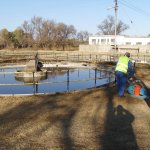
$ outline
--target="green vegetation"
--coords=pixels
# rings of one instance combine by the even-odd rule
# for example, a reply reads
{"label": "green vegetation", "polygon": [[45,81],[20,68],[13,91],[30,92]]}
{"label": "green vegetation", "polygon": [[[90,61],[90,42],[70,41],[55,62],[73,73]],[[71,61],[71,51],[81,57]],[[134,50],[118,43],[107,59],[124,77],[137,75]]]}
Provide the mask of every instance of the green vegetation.
{"label": "green vegetation", "polygon": [[[58,23],[52,20],[44,19],[40,17],[35,17],[35,16],[28,21],[24,21],[23,24],[12,32],[11,32],[6,29],[4,29],[0,30],[0,49],[36,49],[57,50],[78,50],[79,44],[88,44],[88,39],[91,34],[87,31],[79,31],[79,33],[73,25],[68,25],[62,22]],[[113,35],[114,34],[115,26],[115,20],[113,16],[109,16],[104,20],[97,26],[100,34],[105,34],[105,35],[109,34]],[[129,28],[129,26],[119,20],[117,26],[117,34],[121,33]]]}
{"label": "green vegetation", "polygon": [[6,29],[4,29],[0,30],[0,49],[18,49],[23,48],[50,49],[50,50],[54,49],[59,50],[78,49],[79,44],[84,43],[84,44],[88,42],[89,33],[87,31],[83,31],[77,32],[77,31],[73,25],[67,25],[63,23],[57,23],[52,20],[46,20],[40,17],[34,17],[29,21],[24,21],[24,23],[18,28],[14,31],[10,32]]}

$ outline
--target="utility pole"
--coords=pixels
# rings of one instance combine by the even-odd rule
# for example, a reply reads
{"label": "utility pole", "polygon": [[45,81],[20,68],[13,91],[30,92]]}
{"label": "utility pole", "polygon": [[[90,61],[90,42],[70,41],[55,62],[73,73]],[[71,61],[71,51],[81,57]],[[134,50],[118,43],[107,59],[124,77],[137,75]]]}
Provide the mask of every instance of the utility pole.
{"label": "utility pole", "polygon": [[117,17],[118,5],[118,1],[117,0],[113,1],[115,2],[114,11],[115,9],[115,54],[117,51],[116,43],[117,44],[116,42],[117,30]]}

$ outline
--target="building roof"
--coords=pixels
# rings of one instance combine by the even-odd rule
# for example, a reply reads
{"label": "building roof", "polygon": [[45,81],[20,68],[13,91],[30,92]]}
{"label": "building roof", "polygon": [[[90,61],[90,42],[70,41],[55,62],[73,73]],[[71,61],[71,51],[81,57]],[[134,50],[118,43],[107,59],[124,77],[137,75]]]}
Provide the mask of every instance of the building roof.
{"label": "building roof", "polygon": [[[146,36],[133,36],[121,35],[117,35],[117,37],[121,37],[130,38],[150,38],[150,37]],[[88,36],[91,37],[114,37],[116,35],[91,35],[93,36]]]}

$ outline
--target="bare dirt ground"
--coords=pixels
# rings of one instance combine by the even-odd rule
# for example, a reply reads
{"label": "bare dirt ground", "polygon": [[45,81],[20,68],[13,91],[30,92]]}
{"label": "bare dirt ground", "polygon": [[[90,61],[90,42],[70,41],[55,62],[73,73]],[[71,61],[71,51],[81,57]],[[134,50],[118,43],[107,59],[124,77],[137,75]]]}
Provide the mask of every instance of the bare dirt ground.
{"label": "bare dirt ground", "polygon": [[141,79],[142,79],[142,80],[146,85],[146,86],[150,88],[150,65],[142,64],[137,64],[136,67],[135,71],[137,76]]}
{"label": "bare dirt ground", "polygon": [[[140,100],[132,97],[126,93],[126,97],[120,98],[117,95],[116,87],[112,87],[74,92],[60,94],[37,96],[32,96],[0,97],[0,150],[18,150],[22,149],[33,150],[40,150],[44,149],[49,150],[55,150],[60,149],[69,150],[73,149],[82,150],[82,149],[87,150],[150,150],[150,109],[148,105],[144,100]],[[149,75],[150,71],[149,66],[145,66],[145,71],[143,71],[144,66],[138,66],[136,70],[138,77],[143,78],[146,83],[150,80]]]}

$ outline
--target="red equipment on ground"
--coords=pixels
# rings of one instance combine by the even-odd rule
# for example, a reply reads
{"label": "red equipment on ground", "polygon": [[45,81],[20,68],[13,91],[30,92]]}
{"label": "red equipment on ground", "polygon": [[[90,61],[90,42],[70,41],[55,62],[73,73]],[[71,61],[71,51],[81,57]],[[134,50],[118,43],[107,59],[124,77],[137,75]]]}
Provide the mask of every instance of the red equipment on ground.
{"label": "red equipment on ground", "polygon": [[140,85],[136,84],[134,86],[134,95],[136,96],[140,96],[140,91],[142,87]]}

